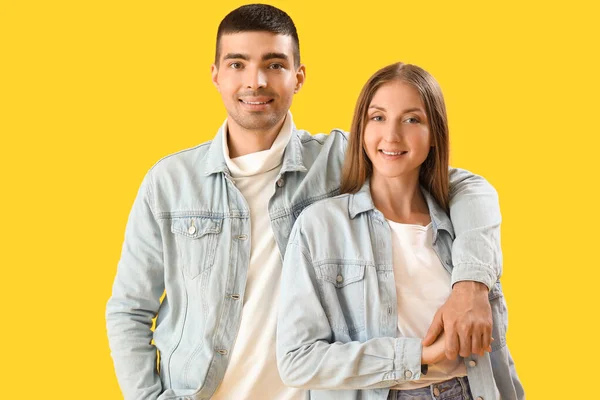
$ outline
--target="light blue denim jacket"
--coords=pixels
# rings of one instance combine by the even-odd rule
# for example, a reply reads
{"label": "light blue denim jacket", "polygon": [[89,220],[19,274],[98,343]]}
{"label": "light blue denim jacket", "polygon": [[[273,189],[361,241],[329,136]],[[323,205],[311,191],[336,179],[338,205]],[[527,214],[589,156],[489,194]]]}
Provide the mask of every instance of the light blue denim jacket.
{"label": "light blue denim jacket", "polygon": [[[309,398],[320,400],[330,399],[345,400],[355,399],[386,400],[390,387],[408,380],[418,380],[421,376],[422,339],[397,337],[397,302],[392,257],[392,236],[389,225],[382,213],[374,208],[368,181],[357,194],[346,194],[321,201],[307,208],[299,217],[290,236],[283,266],[277,334],[277,353],[278,365],[283,382],[290,386],[312,389]],[[464,359],[472,392],[475,398],[512,400],[525,398],[506,344],[507,315],[505,302],[499,281],[493,285],[489,295],[493,319],[493,337],[492,352],[480,357],[476,355]],[[433,230],[433,248],[449,274],[454,274],[451,254],[455,231],[449,218],[428,193],[423,191],[429,207]]]}
{"label": "light blue denim jacket", "polygon": [[[128,219],[122,253],[106,313],[108,336],[116,373],[122,391],[126,400],[209,399],[223,379],[240,324],[250,253],[250,215],[246,201],[230,177],[223,153],[221,128],[213,141],[166,157],[153,166],[144,178]],[[316,201],[339,194],[341,167],[347,142],[346,134],[335,129],[330,135],[311,135],[294,127],[292,136],[286,148],[281,169],[269,207],[271,224],[282,259],[294,221],[304,208]],[[496,191],[483,179],[466,171],[453,169],[451,173],[452,194],[451,211],[457,234],[452,254],[454,264],[453,281],[477,280],[491,287],[500,273],[501,265],[499,242],[500,215]],[[157,316],[155,332],[151,331],[152,319]],[[157,349],[160,356],[157,369]]]}

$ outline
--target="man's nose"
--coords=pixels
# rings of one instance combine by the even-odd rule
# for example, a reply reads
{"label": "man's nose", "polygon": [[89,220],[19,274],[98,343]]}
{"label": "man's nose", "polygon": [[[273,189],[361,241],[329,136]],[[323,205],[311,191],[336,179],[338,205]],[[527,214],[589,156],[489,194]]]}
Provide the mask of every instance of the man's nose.
{"label": "man's nose", "polygon": [[266,75],[262,69],[258,68],[247,68],[246,84],[246,88],[254,90],[266,87],[267,84]]}

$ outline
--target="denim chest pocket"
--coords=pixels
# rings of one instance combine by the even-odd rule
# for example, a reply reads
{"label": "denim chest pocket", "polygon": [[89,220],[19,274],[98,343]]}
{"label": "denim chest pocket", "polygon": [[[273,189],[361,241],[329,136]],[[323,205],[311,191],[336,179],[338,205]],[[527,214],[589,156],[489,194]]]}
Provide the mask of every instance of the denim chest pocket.
{"label": "denim chest pocket", "polygon": [[171,231],[175,236],[180,258],[180,264],[186,276],[191,279],[196,278],[199,274],[213,266],[219,233],[221,233],[223,220],[203,217],[185,217],[183,218],[177,218],[172,220]]}
{"label": "denim chest pocket", "polygon": [[336,333],[340,333],[347,334],[351,336],[365,329],[365,265],[355,264],[323,264],[315,268],[319,284],[319,288],[323,306],[329,320],[332,330]]}

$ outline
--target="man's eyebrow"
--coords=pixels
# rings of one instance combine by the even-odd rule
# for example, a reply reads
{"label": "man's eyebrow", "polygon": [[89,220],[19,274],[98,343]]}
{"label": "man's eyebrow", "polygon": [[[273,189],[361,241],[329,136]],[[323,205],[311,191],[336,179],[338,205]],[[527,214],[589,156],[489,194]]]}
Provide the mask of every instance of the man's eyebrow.
{"label": "man's eyebrow", "polygon": [[267,53],[262,56],[262,60],[265,61],[273,59],[282,59],[287,61],[288,60],[288,56],[284,53],[270,52],[271,53]]}
{"label": "man's eyebrow", "polygon": [[248,55],[240,53],[227,53],[223,58],[223,60],[234,59],[241,59],[247,61],[250,59]]}

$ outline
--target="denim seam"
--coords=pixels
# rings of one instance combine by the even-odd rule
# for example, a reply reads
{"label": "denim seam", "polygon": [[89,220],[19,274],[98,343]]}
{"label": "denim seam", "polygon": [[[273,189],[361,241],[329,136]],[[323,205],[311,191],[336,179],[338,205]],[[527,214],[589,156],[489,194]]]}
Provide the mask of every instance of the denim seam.
{"label": "denim seam", "polygon": [[[187,235],[171,230],[171,231],[175,236],[175,243],[179,253],[179,258],[181,261],[181,269],[188,272],[183,274],[186,275],[189,280],[194,280],[208,270],[212,269],[214,265],[214,260],[216,255],[217,239],[217,234],[215,233],[204,235],[197,238],[191,238]],[[198,272],[192,271],[192,265],[187,265],[189,260],[183,256],[183,252],[182,247],[185,247],[181,242],[182,240],[195,242],[196,246],[203,246],[198,244],[202,240],[207,241],[206,248],[207,259],[208,261],[204,267],[199,269]]]}
{"label": "denim seam", "polygon": [[[320,285],[334,285],[336,292],[350,285],[363,283],[364,288],[364,279],[366,266],[362,263],[341,264],[337,263],[325,263],[314,267]],[[323,274],[321,266],[332,265],[337,267],[344,266],[361,267],[362,269],[360,275],[350,278],[346,277],[342,283],[338,283],[335,278],[328,274]],[[346,319],[347,330],[348,334],[352,335],[362,331],[365,329],[364,325],[354,325],[350,326]],[[359,314],[358,321],[360,324],[360,321],[364,322],[365,306],[364,302],[361,302],[361,307],[358,307],[357,313]],[[320,283],[325,282],[327,283]]]}
{"label": "denim seam", "polygon": [[[184,367],[184,380],[187,384],[191,386],[191,384],[189,376],[190,368],[194,359],[201,350],[204,344],[204,340],[202,340],[196,347],[190,356]],[[203,306],[203,312],[204,322],[207,318],[206,311],[206,306]],[[205,270],[198,275],[198,276],[202,275],[210,269],[205,269]],[[204,289],[205,287],[204,283],[208,281],[205,278],[202,282]],[[202,290],[202,297],[204,297],[205,290]],[[202,304],[206,304],[203,300]]]}
{"label": "denim seam", "polygon": [[250,214],[246,211],[239,211],[235,210],[231,212],[219,212],[199,210],[189,210],[185,211],[180,211],[158,212],[154,215],[156,219],[172,219],[193,217],[206,218],[220,219],[233,218],[237,218],[242,219],[249,218]]}
{"label": "denim seam", "polygon": [[[217,319],[211,342],[215,350],[215,344],[221,345],[224,343],[218,343],[217,339],[219,333],[221,338],[223,334],[219,332],[223,330],[222,321],[228,317],[231,313],[231,305],[226,301],[223,305],[222,310]],[[210,363],[207,371],[207,375],[203,383],[202,388],[207,382],[211,381],[211,373],[213,376],[216,372],[212,365],[216,362],[214,350],[212,354]],[[235,257],[231,257],[233,254],[237,255],[239,251],[239,241],[234,241],[233,245],[236,247],[236,251],[230,252],[230,262],[231,258],[235,258],[235,268],[237,269],[240,262],[239,257]],[[224,286],[227,288],[232,278],[231,274],[227,274],[227,278]],[[237,336],[237,334],[235,335],[231,350],[233,350]],[[241,315],[238,319],[238,334],[241,320]],[[220,381],[221,382],[223,378],[222,374]],[[214,393],[215,387],[210,396]],[[195,394],[199,393],[201,389],[195,393]],[[248,263],[250,258],[248,254]],[[235,284],[235,277],[234,282]]]}
{"label": "denim seam", "polygon": [[312,261],[312,263],[315,267],[319,267],[323,265],[331,264],[340,265],[352,265],[370,267],[375,267],[375,264],[373,262],[369,261],[353,259],[344,259],[335,258],[331,259],[324,259],[317,261]]}
{"label": "denim seam", "polygon": [[[320,301],[330,326],[331,330],[335,332],[340,332],[344,334],[350,334],[350,329],[346,326],[339,326],[332,323],[331,315],[331,311],[329,309],[325,300],[325,296],[323,290],[323,279],[321,278],[321,274],[319,270],[313,267],[315,274],[317,278],[317,289],[319,293]],[[310,264],[312,264],[310,256],[305,253],[303,247],[294,243],[290,244],[299,248],[302,254]]]}
{"label": "denim seam", "polygon": [[[182,341],[183,333],[186,323],[187,319],[187,315],[188,305],[189,299],[186,292],[184,292],[185,299],[184,310],[183,318],[179,335],[178,336],[179,338],[170,352],[167,365],[168,369],[167,371],[168,375],[169,382],[169,386],[172,387],[172,381],[171,360],[173,355],[177,350]],[[184,270],[180,269],[180,274],[184,275],[183,271]]]}
{"label": "denim seam", "polygon": [[148,184],[146,187],[146,195],[148,199],[150,210],[155,220],[160,220],[157,216],[157,214],[154,209],[155,208],[153,198],[153,184],[152,177],[150,174],[148,177]]}
{"label": "denim seam", "polygon": [[301,202],[297,203],[291,208],[287,207],[275,210],[271,214],[271,220],[274,221],[274,220],[286,217],[299,211],[303,211],[307,207],[320,200],[337,196],[339,193],[339,187],[329,190],[325,194],[305,199]]}
{"label": "denim seam", "polygon": [[458,263],[453,267],[455,268],[461,266],[474,266],[490,268],[495,270],[496,268],[494,265],[485,263],[465,262],[460,262],[462,263]]}
{"label": "denim seam", "polygon": [[[486,275],[490,278],[490,281],[496,281],[500,278],[497,275],[498,268],[493,265],[484,263],[462,262],[463,263],[458,263],[453,266],[451,278],[454,283],[454,276],[455,272],[458,273],[457,270],[464,269],[474,269],[478,272],[482,273]],[[493,285],[490,285],[489,290],[492,290]],[[486,282],[481,282],[487,285],[487,280]]]}
{"label": "denim seam", "polygon": [[308,250],[309,249],[307,249],[298,243],[292,242],[291,243],[290,241],[289,246],[293,246],[298,248],[301,252],[304,257],[305,257],[307,262],[312,265],[313,264],[312,259]]}
{"label": "denim seam", "polygon": [[334,333],[336,332],[340,332],[344,334],[349,334],[349,329],[345,326],[339,326],[332,323],[331,314],[326,302],[324,300],[325,298],[323,290],[323,281],[319,279],[317,283],[317,288],[319,292],[320,300],[321,303],[331,329]]}
{"label": "denim seam", "polygon": [[298,137],[301,143],[302,144],[303,144],[314,141],[322,145],[325,143],[325,140],[321,140],[309,134],[310,136],[303,138],[299,136]]}
{"label": "denim seam", "polygon": [[194,151],[206,146],[210,146],[211,145],[213,140],[209,140],[211,141],[208,141],[190,148],[184,149],[171,154],[165,156],[159,159],[150,169],[151,171],[160,163],[164,160],[183,153]]}

